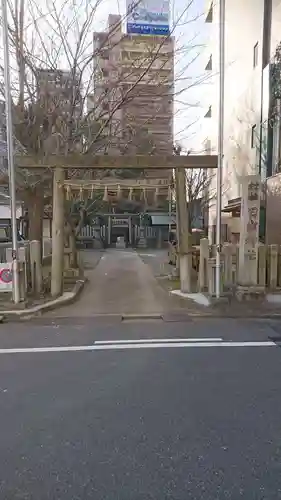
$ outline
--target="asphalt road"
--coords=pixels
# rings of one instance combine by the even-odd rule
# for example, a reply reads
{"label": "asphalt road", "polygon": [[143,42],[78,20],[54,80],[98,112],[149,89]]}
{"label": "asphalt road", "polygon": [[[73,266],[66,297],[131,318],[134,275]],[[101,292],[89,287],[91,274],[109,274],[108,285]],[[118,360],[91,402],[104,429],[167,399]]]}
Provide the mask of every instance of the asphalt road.
{"label": "asphalt road", "polygon": [[0,419],[1,423],[0,446],[0,498],[7,500],[25,499],[32,500],[167,500],[276,499],[281,498],[281,348],[281,323],[270,322],[223,320],[175,322],[151,321],[124,323],[112,316],[100,321],[87,318],[54,319],[47,318],[30,323],[1,325],[0,346]]}

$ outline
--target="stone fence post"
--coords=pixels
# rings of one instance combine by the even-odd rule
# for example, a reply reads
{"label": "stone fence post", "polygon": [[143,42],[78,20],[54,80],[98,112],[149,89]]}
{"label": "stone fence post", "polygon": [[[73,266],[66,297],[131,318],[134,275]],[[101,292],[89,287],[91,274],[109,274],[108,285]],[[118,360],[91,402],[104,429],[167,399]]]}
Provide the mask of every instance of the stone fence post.
{"label": "stone fence post", "polygon": [[202,238],[200,241],[200,249],[199,262],[198,283],[198,287],[199,291],[203,291],[207,289],[208,287],[208,270],[209,248],[209,243],[207,238]]}

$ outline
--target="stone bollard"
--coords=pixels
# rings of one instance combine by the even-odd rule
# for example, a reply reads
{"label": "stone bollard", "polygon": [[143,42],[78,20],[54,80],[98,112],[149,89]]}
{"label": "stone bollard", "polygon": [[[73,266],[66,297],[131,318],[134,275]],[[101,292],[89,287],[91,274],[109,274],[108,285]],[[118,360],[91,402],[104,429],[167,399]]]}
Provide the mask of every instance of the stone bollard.
{"label": "stone bollard", "polygon": [[161,249],[162,247],[162,232],[161,228],[158,229],[157,242],[157,249]]}
{"label": "stone bollard", "polygon": [[19,276],[20,296],[20,300],[23,301],[26,299],[27,290],[26,273],[26,262],[22,261],[20,261],[19,264]]}
{"label": "stone bollard", "polygon": [[265,245],[263,244],[259,244],[258,253],[258,285],[264,287],[266,286],[266,265],[267,249]]}
{"label": "stone bollard", "polygon": [[278,248],[278,279],[277,283],[278,287],[281,287],[281,248],[279,245]]}
{"label": "stone bollard", "polygon": [[216,259],[214,258],[209,258],[207,262],[208,270],[208,292],[210,296],[215,296],[216,292],[215,287],[215,281]]}
{"label": "stone bollard", "polygon": [[278,264],[278,245],[270,245],[269,248],[269,286],[271,290],[275,290],[277,288],[277,284]]}
{"label": "stone bollard", "polygon": [[209,243],[207,238],[202,238],[200,241],[200,249],[199,262],[198,283],[198,287],[199,291],[203,291],[207,289],[208,287],[208,265],[207,265],[209,257]]}
{"label": "stone bollard", "polygon": [[65,247],[64,250],[64,270],[67,270],[71,268],[71,248],[69,247]]}
{"label": "stone bollard", "polygon": [[223,279],[224,285],[228,288],[232,287],[234,283],[233,278],[234,280],[233,271],[233,255],[236,249],[234,245],[229,243],[227,243],[223,246],[222,251],[222,253],[224,257],[224,266]]}

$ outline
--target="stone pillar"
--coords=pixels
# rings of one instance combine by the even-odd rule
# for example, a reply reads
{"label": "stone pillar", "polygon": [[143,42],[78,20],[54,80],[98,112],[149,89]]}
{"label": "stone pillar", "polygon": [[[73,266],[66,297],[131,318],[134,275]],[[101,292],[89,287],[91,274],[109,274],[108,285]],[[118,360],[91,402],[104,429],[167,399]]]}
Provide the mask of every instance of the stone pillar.
{"label": "stone pillar", "polygon": [[51,280],[51,295],[54,297],[61,295],[63,291],[63,281],[64,259],[64,188],[63,184],[64,180],[64,171],[62,167],[57,167],[54,169],[53,182],[53,209],[52,232],[52,257]]}
{"label": "stone pillar", "polygon": [[112,220],[110,215],[108,216],[107,231],[107,239],[108,241],[107,242],[109,247],[111,244],[111,236]]}
{"label": "stone pillar", "polygon": [[207,289],[208,285],[208,270],[209,248],[209,242],[207,238],[202,238],[200,241],[200,249],[199,264],[198,281],[198,285],[199,291],[203,291]]}
{"label": "stone pillar", "polygon": [[263,287],[267,286],[266,285],[266,273],[267,253],[267,249],[265,245],[260,243],[258,251],[258,284]]}
{"label": "stone pillar", "polygon": [[275,290],[277,287],[278,266],[278,245],[270,245],[269,248],[269,283],[268,283],[271,290]]}
{"label": "stone pillar", "polygon": [[234,284],[233,275],[233,254],[234,256],[236,250],[235,245],[227,243],[223,245],[222,250],[222,254],[224,259],[223,274],[223,285],[227,287],[225,288],[229,288]]}
{"label": "stone pillar", "polygon": [[257,286],[258,282],[258,255],[259,233],[260,204],[261,192],[261,183],[259,175],[250,175],[243,178],[242,183],[241,213],[240,218],[240,232],[239,255],[239,270],[238,277],[239,285],[246,287]]}
{"label": "stone pillar", "polygon": [[162,248],[162,232],[161,227],[158,228],[157,243],[157,248],[160,249]]}
{"label": "stone pillar", "polygon": [[132,218],[130,215],[128,219],[129,236],[129,245],[132,246]]}

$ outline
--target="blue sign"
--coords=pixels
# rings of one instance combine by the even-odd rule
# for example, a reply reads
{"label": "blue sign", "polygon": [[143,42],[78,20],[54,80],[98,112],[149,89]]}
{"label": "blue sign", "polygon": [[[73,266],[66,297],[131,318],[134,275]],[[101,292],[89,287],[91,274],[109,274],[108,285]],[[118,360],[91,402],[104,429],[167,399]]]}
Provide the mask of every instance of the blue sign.
{"label": "blue sign", "polygon": [[170,34],[169,23],[169,1],[165,0],[160,1],[158,0],[142,0],[134,2],[128,0],[129,2],[127,6],[127,33],[130,34],[158,35],[167,36]]}

